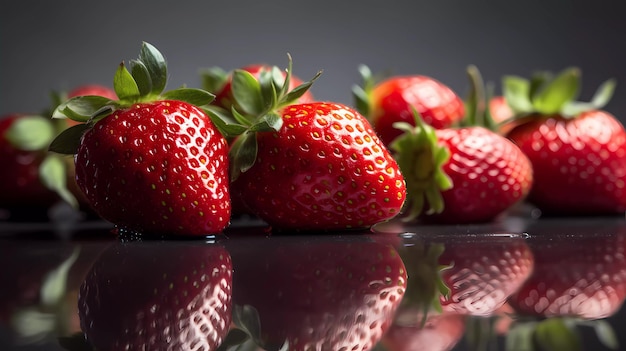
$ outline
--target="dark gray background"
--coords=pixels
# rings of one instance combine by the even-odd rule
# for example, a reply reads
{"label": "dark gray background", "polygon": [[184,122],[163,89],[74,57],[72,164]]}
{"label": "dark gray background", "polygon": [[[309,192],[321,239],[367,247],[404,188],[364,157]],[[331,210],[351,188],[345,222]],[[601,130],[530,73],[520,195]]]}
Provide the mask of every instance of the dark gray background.
{"label": "dark gray background", "polygon": [[38,112],[49,105],[49,90],[61,90],[91,82],[111,85],[113,74],[120,61],[136,58],[142,41],[149,41],[162,51],[169,63],[169,89],[184,84],[195,87],[200,86],[199,69],[215,65],[229,69],[256,62],[264,62],[286,67],[288,52],[294,57],[294,74],[307,79],[320,69],[325,71],[312,90],[317,98],[352,104],[351,85],[361,82],[356,67],[362,62],[376,71],[387,70],[399,74],[425,74],[439,79],[464,96],[468,85],[464,68],[471,63],[477,65],[486,79],[498,83],[503,74],[529,75],[535,69],[560,70],[571,65],[582,67],[584,87],[581,98],[588,99],[602,81],[611,77],[619,79],[616,95],[606,109],[622,119],[626,119],[626,11],[620,1],[421,1],[276,1],[270,2],[249,0],[225,1],[43,1],[21,0],[1,2],[0,11],[0,114],[19,112]]}

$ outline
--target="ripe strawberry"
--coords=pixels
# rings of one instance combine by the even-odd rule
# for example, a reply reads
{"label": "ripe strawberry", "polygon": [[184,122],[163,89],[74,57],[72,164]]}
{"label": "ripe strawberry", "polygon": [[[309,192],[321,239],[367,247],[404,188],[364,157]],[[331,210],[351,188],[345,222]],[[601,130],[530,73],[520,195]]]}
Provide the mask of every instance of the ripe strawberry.
{"label": "ripe strawberry", "polygon": [[[288,93],[283,88],[277,99],[261,104],[271,109],[242,106],[247,112],[258,110],[270,111],[247,119],[256,121],[237,140],[231,148],[233,163],[232,177],[233,197],[239,196],[249,209],[276,229],[289,230],[326,230],[352,228],[365,228],[396,216],[400,211],[405,199],[405,187],[404,180],[395,161],[373,131],[369,123],[356,111],[345,105],[329,102],[317,102],[301,104],[290,104],[313,82],[310,81]],[[238,92],[239,96],[249,96],[258,88],[242,86],[246,91]]]}
{"label": "ripe strawberry", "polygon": [[437,129],[449,127],[459,121],[464,115],[464,102],[452,89],[435,79],[427,76],[419,75],[393,76],[379,82],[374,80],[368,67],[362,65],[359,69],[364,81],[364,87],[354,86],[353,92],[357,108],[371,123],[385,145],[388,145],[403,132],[394,127],[394,123],[399,122],[414,123],[412,109],[416,109],[421,115],[425,123]]}
{"label": "ripe strawberry", "polygon": [[[216,66],[205,70],[202,73],[203,88],[208,91],[215,94],[215,99],[211,104],[224,109],[229,112],[234,102],[236,110],[241,110],[241,106],[237,105],[233,95],[232,83],[233,71],[226,72]],[[239,69],[250,73],[256,80],[260,80],[262,75],[269,75],[274,82],[276,88],[280,89],[287,73],[281,70],[277,67],[266,64],[250,64]],[[305,82],[293,75],[291,75],[287,90],[292,90]],[[306,103],[314,101],[312,93],[308,90],[296,100],[302,103]]]}
{"label": "ripe strawberry", "polygon": [[600,109],[610,99],[615,83],[610,80],[603,84],[590,103],[572,101],[579,95],[580,71],[574,67],[563,71],[553,79],[537,82],[511,76],[504,78],[505,96],[520,119],[520,124],[508,133],[508,137],[516,143],[532,162],[535,173],[533,187],[527,199],[545,213],[563,215],[588,215],[622,213],[626,210],[626,132],[622,124],[611,114]]}
{"label": "ripe strawberry", "polygon": [[75,153],[76,177],[78,185],[96,212],[103,218],[120,227],[138,232],[195,236],[217,233],[226,227],[230,218],[230,201],[228,183],[228,147],[225,139],[203,110],[196,106],[208,104],[213,96],[204,90],[183,88],[163,93],[167,76],[165,58],[151,45],[144,42],[139,59],[132,62],[132,76],[122,63],[116,74],[115,89],[120,101],[95,96],[74,98],[58,107],[54,117],[68,117],[85,123],[68,129],[53,142],[50,149],[58,152]]}
{"label": "ripe strawberry", "polygon": [[87,340],[98,350],[192,350],[215,350],[222,342],[231,324],[232,263],[229,253],[219,244],[198,245],[181,242],[131,242],[114,244],[99,257],[86,277],[80,288],[78,303],[81,326]]}
{"label": "ripe strawberry", "polygon": [[[477,110],[469,111],[463,122],[468,126],[456,128],[435,129],[423,122],[415,109],[415,126],[405,122],[398,122],[393,126],[405,132],[390,145],[407,182],[407,210],[406,221],[418,218],[427,221],[443,223],[466,223],[491,221],[525,198],[532,183],[532,168],[530,162],[516,145],[502,136],[478,124],[478,117],[483,114],[478,109],[482,106],[474,101],[470,106],[474,106]],[[478,84],[478,71],[472,66],[467,69],[475,88],[481,88]]]}
{"label": "ripe strawberry", "polygon": [[392,247],[370,241],[364,236],[354,237],[347,240],[341,235],[294,237],[289,236],[261,237],[249,239],[244,242],[231,238],[229,249],[233,258],[234,276],[233,287],[234,321],[236,326],[249,332],[258,345],[268,350],[275,350],[287,342],[291,351],[304,350],[368,350],[375,346],[388,328],[404,293],[407,278],[403,262]]}

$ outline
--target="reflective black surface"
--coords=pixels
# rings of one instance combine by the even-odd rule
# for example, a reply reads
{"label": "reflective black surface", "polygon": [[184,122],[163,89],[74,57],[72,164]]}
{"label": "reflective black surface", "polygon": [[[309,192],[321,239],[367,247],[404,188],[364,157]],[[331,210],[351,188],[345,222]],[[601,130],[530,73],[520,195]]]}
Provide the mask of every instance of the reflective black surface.
{"label": "reflective black surface", "polygon": [[[455,226],[406,224],[396,221],[375,226],[372,231],[298,234],[274,233],[261,222],[248,218],[239,218],[221,235],[206,238],[118,239],[111,224],[88,218],[59,216],[54,221],[0,221],[0,350],[90,350],[84,335],[101,350],[148,349],[213,349],[230,334],[227,343],[240,339],[234,329],[246,329],[267,349],[277,350],[287,342],[291,349],[345,350],[506,350],[542,349],[596,350],[625,349],[626,310],[622,307],[626,292],[626,219],[619,217],[569,218],[535,218],[522,211],[490,224]],[[238,349],[254,349],[251,339]]]}

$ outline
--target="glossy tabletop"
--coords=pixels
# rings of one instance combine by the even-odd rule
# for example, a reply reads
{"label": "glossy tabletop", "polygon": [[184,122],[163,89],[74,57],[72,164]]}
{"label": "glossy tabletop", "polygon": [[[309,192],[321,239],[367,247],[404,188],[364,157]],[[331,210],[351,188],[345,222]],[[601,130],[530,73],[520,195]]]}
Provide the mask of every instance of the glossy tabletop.
{"label": "glossy tabletop", "polygon": [[237,218],[223,234],[200,238],[137,238],[124,234],[121,240],[111,224],[98,220],[62,216],[51,221],[0,221],[0,350],[93,350],[89,342],[100,344],[98,350],[158,350],[211,350],[221,344],[221,349],[256,350],[255,341],[267,349],[316,350],[509,350],[551,349],[587,350],[626,349],[626,310],[622,306],[626,291],[626,219],[619,217],[568,218],[534,218],[529,212],[521,211],[494,223],[470,225],[446,225],[410,224],[394,221],[375,226],[372,230],[323,233],[274,233],[260,221],[247,217]]}

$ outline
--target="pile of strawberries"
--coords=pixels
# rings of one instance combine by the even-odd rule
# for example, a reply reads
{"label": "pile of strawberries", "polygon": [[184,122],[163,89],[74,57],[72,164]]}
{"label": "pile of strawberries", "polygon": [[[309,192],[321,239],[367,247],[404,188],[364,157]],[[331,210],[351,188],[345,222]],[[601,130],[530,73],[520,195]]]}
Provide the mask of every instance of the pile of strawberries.
{"label": "pile of strawberries", "polygon": [[[376,81],[367,67],[360,66],[364,85],[354,87],[355,107],[330,101],[316,101],[309,89],[322,72],[306,82],[293,75],[290,56],[287,69],[258,64],[226,72],[215,68],[202,71],[203,89],[183,87],[166,92],[167,70],[165,57],[153,46],[144,42],[138,58],[119,65],[114,78],[114,95],[107,90],[78,92],[57,100],[49,118],[17,115],[1,120],[0,157],[4,162],[0,207],[32,206],[37,198],[55,199],[49,188],[69,202],[94,211],[100,217],[124,229],[140,233],[197,236],[219,233],[228,227],[236,214],[249,213],[268,223],[274,231],[322,231],[366,228],[396,218],[411,222],[470,223],[493,221],[509,213],[512,207],[526,201],[549,215],[598,215],[623,213],[626,208],[626,134],[620,121],[602,109],[610,98],[616,82],[607,80],[589,102],[577,101],[580,90],[580,71],[573,67],[556,74],[540,72],[527,79],[515,76],[504,76],[501,97],[486,89],[476,67],[468,67],[471,89],[465,101],[443,83],[426,76],[393,76]],[[32,132],[45,130],[44,136]]]}

